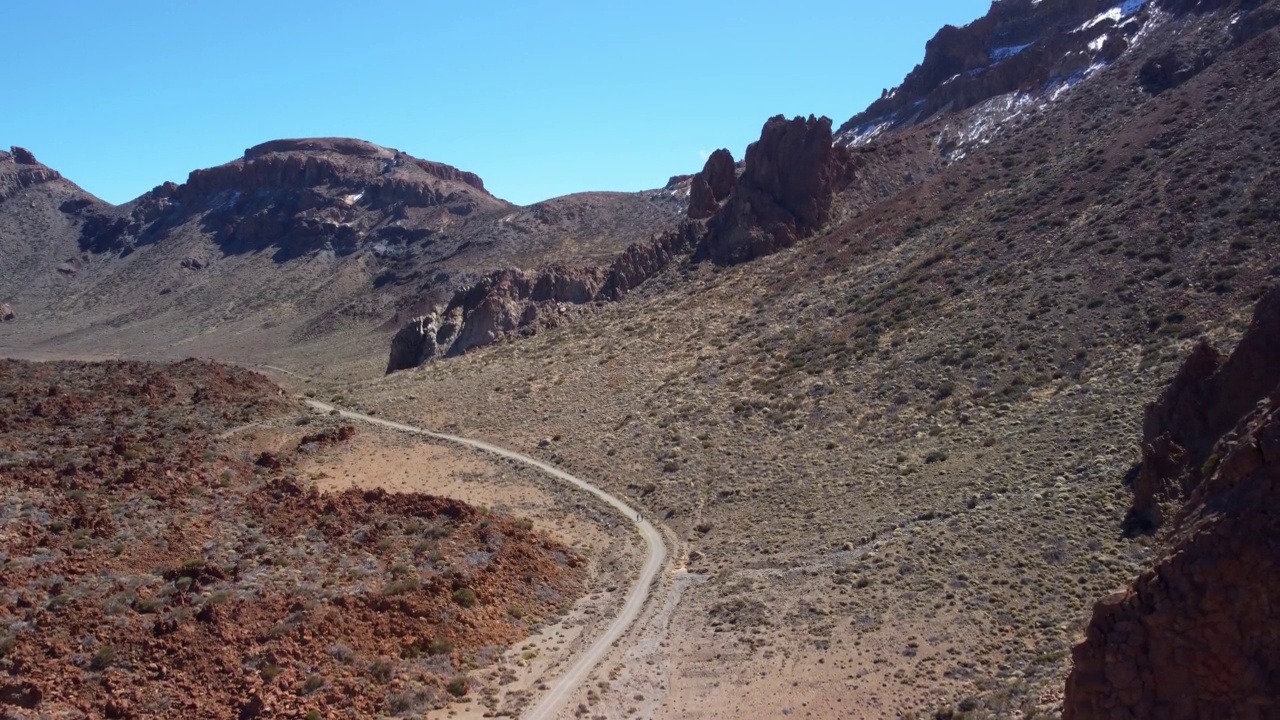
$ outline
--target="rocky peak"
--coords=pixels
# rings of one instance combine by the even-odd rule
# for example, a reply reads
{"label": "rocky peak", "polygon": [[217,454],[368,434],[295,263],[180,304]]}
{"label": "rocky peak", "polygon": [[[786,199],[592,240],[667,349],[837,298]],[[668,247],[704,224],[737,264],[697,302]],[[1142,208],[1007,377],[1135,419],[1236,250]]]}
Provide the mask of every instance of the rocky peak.
{"label": "rocky peak", "polygon": [[1164,21],[1217,13],[1225,44],[1238,43],[1280,22],[1280,12],[1258,0],[996,0],[986,15],[963,27],[945,26],[926,44],[925,57],[896,88],[884,91],[880,98],[838,128],[837,141],[844,146],[869,143],[882,135],[946,117],[939,149],[946,155],[964,152],[963,145],[990,141],[992,132],[1006,119],[1040,108],[1139,45],[1150,49],[1147,67],[1142,68],[1141,86],[1152,93],[1184,81],[1210,64],[1217,48],[1179,46],[1198,33],[1181,33],[1184,23]]}
{"label": "rocky peak", "polygon": [[62,175],[38,162],[32,152],[24,148],[13,146],[10,152],[0,151],[0,203],[25,189],[60,179]]}
{"label": "rocky peak", "polygon": [[[846,150],[832,145],[831,119],[811,117],[788,119],[780,115],[768,120],[763,127],[760,139],[748,147],[742,173],[734,184],[724,180],[723,169],[716,177],[722,189],[727,183],[732,190],[721,209],[709,220],[703,254],[714,262],[728,264],[748,261],[790,246],[821,228],[829,220],[832,196],[850,176],[852,164]],[[716,189],[707,182],[713,198]]]}
{"label": "rocky peak", "polygon": [[1038,97],[1061,85],[1076,82],[1091,69],[1116,60],[1151,16],[1146,0],[997,0],[985,16],[963,27],[944,26],[926,45],[924,58],[896,89],[884,91],[883,96],[839,128],[840,142],[851,145],[869,140],[885,130],[914,125],[942,113],[962,111],[995,97],[1015,93]]}
{"label": "rocky peak", "polygon": [[736,167],[731,153],[726,149],[718,149],[709,156],[702,171],[692,177],[690,187],[690,199],[687,216],[692,219],[707,219],[718,211],[722,202],[730,195],[736,183]]}

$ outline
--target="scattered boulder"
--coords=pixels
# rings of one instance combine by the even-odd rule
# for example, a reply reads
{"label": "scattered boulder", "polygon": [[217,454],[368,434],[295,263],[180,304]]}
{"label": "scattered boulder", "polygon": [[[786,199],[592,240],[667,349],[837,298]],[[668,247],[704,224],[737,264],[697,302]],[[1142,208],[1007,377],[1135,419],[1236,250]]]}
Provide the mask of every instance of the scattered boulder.
{"label": "scattered boulder", "polygon": [[777,252],[813,234],[829,220],[833,195],[846,181],[853,167],[846,150],[832,146],[832,126],[829,118],[799,117],[789,120],[780,115],[767,120],[759,140],[747,148],[744,170],[722,210],[708,221],[708,231],[701,254],[719,264],[736,264]]}
{"label": "scattered boulder", "polygon": [[1161,528],[1164,551],[1160,559],[1127,590],[1105,598],[1096,605],[1083,642],[1075,647],[1064,699],[1064,718],[1202,718],[1277,717],[1280,711],[1280,630],[1275,599],[1280,593],[1280,376],[1280,293],[1271,292],[1259,302],[1250,329],[1226,362],[1207,345],[1196,349],[1159,402],[1148,408],[1145,428],[1143,477],[1135,485],[1135,508],[1167,498],[1172,520]]}
{"label": "scattered boulder", "polygon": [[199,258],[189,257],[181,261],[180,266],[185,269],[196,270],[203,269],[206,265],[205,261]]}
{"label": "scattered boulder", "polygon": [[11,305],[7,304],[0,304],[0,322],[6,322],[16,320],[16,314]]}

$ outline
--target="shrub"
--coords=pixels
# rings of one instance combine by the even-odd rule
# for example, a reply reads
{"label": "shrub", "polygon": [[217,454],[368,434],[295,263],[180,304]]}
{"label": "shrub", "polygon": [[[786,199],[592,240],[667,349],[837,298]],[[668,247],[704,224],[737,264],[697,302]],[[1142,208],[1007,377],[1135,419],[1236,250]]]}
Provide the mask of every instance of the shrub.
{"label": "shrub", "polygon": [[456,697],[462,697],[468,694],[470,687],[469,677],[462,675],[457,675],[449,681],[446,687],[448,693]]}
{"label": "shrub", "polygon": [[476,605],[478,601],[476,594],[471,588],[460,588],[453,593],[453,601],[464,608],[470,608]]}
{"label": "shrub", "polygon": [[304,694],[310,694],[320,689],[325,683],[324,679],[320,675],[312,673],[306,678],[303,684],[303,690]]}
{"label": "shrub", "polygon": [[115,657],[115,649],[110,646],[104,646],[97,651],[93,656],[90,663],[90,669],[97,671],[101,671],[109,667],[114,663]]}

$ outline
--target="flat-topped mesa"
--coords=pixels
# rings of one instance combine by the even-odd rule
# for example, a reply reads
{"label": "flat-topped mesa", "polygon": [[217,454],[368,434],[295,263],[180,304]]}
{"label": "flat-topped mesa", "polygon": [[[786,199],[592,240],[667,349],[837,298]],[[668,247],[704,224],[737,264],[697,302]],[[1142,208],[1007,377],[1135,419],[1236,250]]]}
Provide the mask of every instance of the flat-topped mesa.
{"label": "flat-topped mesa", "polygon": [[445,164],[417,159],[405,153],[361,140],[341,138],[279,139],[248,148],[242,157],[217,167],[192,171],[184,184],[165,183],[122,207],[94,211],[86,220],[81,247],[93,252],[122,251],[152,242],[189,223],[197,223],[228,253],[253,252],[273,247],[275,260],[284,261],[310,252],[331,250],[338,255],[348,255],[366,246],[379,246],[387,233],[394,238],[438,232],[483,212],[507,210],[511,205],[487,193],[479,176]]}
{"label": "flat-topped mesa", "polygon": [[216,167],[193,171],[177,194],[185,202],[198,201],[226,191],[251,191],[271,189],[296,190],[328,188],[349,191],[349,195],[361,194],[370,203],[406,203],[412,206],[443,205],[465,200],[475,204],[505,204],[488,194],[480,177],[443,163],[424,160],[361,140],[342,138],[277,139],[247,149],[242,158]]}

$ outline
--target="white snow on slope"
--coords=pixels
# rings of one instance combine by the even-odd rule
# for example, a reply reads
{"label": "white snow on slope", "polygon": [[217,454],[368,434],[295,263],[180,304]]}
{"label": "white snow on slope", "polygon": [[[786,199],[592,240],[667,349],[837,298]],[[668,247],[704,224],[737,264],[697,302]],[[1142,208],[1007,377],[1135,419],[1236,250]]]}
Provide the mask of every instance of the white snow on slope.
{"label": "white snow on slope", "polygon": [[1123,0],[1122,3],[1096,16],[1079,27],[1074,32],[1082,32],[1102,22],[1109,20],[1116,22],[1136,14],[1145,4],[1147,0]]}
{"label": "white snow on slope", "polygon": [[1032,42],[1023,45],[994,48],[989,51],[989,57],[994,62],[998,62],[1018,54],[1036,43]]}

